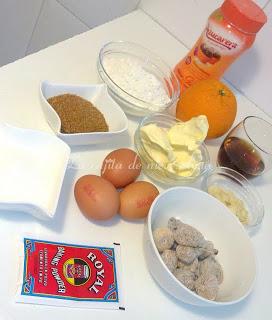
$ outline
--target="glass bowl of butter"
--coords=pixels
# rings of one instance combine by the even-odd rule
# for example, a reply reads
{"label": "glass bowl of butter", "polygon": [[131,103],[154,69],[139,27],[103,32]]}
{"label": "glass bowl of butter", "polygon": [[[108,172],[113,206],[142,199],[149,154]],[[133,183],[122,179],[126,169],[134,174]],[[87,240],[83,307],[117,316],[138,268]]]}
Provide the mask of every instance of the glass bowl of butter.
{"label": "glass bowl of butter", "polygon": [[134,140],[137,151],[141,159],[144,172],[151,178],[159,182],[169,186],[192,184],[201,177],[207,173],[210,168],[210,161],[209,154],[204,142],[208,129],[208,122],[206,116],[200,116],[193,118],[187,122],[183,122],[168,114],[158,113],[145,117],[139,125],[135,133]]}
{"label": "glass bowl of butter", "polygon": [[249,233],[252,233],[262,222],[264,215],[264,207],[260,196],[253,184],[242,175],[232,169],[224,167],[215,167],[206,174],[202,182],[202,189],[216,198],[229,208],[229,209],[240,221]]}

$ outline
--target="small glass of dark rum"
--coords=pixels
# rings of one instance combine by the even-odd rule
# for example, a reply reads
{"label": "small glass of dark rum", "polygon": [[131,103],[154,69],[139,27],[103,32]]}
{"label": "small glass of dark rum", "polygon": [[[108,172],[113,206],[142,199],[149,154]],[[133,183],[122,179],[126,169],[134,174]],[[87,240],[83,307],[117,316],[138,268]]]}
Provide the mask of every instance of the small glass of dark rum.
{"label": "small glass of dark rum", "polygon": [[272,165],[272,124],[261,118],[253,116],[248,116],[229,132],[222,144],[219,150],[217,159],[218,165],[236,170],[247,178],[251,178],[262,174],[271,169]]}

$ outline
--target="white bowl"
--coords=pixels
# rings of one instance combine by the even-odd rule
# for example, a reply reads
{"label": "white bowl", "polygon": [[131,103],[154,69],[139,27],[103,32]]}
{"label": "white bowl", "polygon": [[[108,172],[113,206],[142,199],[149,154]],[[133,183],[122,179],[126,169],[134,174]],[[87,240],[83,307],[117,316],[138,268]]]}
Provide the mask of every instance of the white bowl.
{"label": "white bowl", "polygon": [[[48,81],[42,81],[40,89],[40,93],[42,108],[47,121],[50,126],[57,136],[71,146],[80,145],[88,145],[105,143],[117,137],[120,134],[126,131],[128,127],[128,119],[122,110],[114,100],[109,96],[106,84],[92,85],[69,85],[52,83]],[[48,98],[65,93],[75,94],[87,100],[91,101],[104,116],[109,128],[109,132],[94,132],[86,133],[66,134],[60,133],[61,125],[61,121],[58,115],[47,101]]]}
{"label": "white bowl", "polygon": [[[229,211],[222,203],[208,194],[197,189],[186,187],[176,187],[167,190],[158,196],[151,206],[146,223],[145,232],[145,253],[147,264],[151,274],[161,287],[177,299],[189,304],[201,306],[223,306],[236,303],[244,299],[251,291],[254,284],[256,273],[256,267],[254,251],[249,237],[243,226]],[[166,227],[169,217],[174,217],[198,229],[204,235],[206,239],[211,240],[219,251],[217,258],[223,268],[224,276],[224,280],[220,287],[217,299],[216,301],[211,301],[199,296],[180,283],[168,269],[163,262],[153,240],[152,232],[156,227]]]}
{"label": "white bowl", "polygon": [[38,218],[44,219],[53,217],[55,213],[65,172],[69,161],[70,149],[65,143],[52,134],[47,133],[34,130],[18,128],[4,124],[0,124],[0,146],[1,150],[0,171],[0,210],[5,211],[6,214],[11,211],[20,211],[29,213]]}

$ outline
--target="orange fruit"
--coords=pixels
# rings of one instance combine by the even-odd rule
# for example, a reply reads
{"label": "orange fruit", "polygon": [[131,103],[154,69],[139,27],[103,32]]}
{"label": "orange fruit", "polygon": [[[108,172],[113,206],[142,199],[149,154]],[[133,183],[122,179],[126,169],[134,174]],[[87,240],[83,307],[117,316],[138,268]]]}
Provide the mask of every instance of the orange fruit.
{"label": "orange fruit", "polygon": [[183,121],[187,121],[196,116],[202,115],[206,115],[209,123],[209,128],[207,136],[207,139],[217,138],[225,134],[232,126],[236,116],[237,110],[237,104],[235,96],[228,86],[215,79],[205,79],[197,82],[186,90],[182,95],[177,105],[176,114],[177,118]]}

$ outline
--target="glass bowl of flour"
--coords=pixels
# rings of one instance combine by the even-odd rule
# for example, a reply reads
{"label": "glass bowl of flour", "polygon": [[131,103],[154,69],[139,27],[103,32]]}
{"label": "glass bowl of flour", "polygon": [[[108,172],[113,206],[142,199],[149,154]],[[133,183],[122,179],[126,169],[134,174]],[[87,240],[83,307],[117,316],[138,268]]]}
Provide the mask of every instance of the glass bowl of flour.
{"label": "glass bowl of flour", "polygon": [[171,69],[162,59],[145,48],[135,43],[121,41],[107,43],[100,51],[98,61],[98,71],[101,78],[107,85],[110,94],[124,110],[126,113],[137,116],[145,116],[155,112],[162,112],[167,109],[175,106],[180,94],[180,88],[179,83],[175,75]]}

